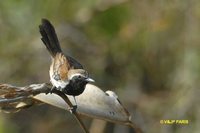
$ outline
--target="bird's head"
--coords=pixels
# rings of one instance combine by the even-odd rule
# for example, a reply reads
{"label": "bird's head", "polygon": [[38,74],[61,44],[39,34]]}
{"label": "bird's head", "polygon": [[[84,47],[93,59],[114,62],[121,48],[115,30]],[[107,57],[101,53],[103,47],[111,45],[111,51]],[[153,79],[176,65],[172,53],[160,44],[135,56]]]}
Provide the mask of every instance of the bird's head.
{"label": "bird's head", "polygon": [[88,72],[83,69],[71,69],[70,71],[69,69],[68,76],[69,81],[73,81],[71,80],[78,82],[83,82],[87,83],[92,82],[96,82],[94,80],[90,78]]}

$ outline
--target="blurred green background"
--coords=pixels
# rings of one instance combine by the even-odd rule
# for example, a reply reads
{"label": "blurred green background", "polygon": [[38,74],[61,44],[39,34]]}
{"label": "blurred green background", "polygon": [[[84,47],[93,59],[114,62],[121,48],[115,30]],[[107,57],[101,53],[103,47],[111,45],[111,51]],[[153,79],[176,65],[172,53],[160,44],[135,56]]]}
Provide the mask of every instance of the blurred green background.
{"label": "blurred green background", "polygon": [[[133,120],[144,132],[153,133],[186,133],[191,132],[196,133],[200,131],[200,100],[199,96],[200,74],[200,41],[199,37],[200,31],[200,1],[194,0],[177,0],[173,1],[165,0],[84,0],[54,0],[1,0],[0,6],[0,82],[21,86],[27,85],[33,83],[49,82],[49,76],[48,71],[50,63],[50,56],[41,41],[38,26],[41,22],[41,18],[47,18],[52,22],[56,29],[63,51],[79,60],[90,73],[91,77],[97,80],[95,84],[105,90],[112,90],[116,92],[122,102],[131,114]],[[71,114],[65,111],[46,105],[32,107],[14,114],[10,114],[0,113],[0,133],[63,133],[82,132],[76,121]],[[122,133],[135,132],[128,127],[94,120],[84,117],[84,121],[89,129],[94,132],[117,133]],[[163,119],[185,119],[189,120],[189,125],[163,125],[159,122]]]}

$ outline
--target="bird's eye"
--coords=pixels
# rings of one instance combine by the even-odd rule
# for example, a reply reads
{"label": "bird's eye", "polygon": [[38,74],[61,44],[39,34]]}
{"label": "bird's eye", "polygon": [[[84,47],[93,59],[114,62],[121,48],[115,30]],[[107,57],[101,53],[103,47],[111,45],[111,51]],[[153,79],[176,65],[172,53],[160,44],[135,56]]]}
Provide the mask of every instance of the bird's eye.
{"label": "bird's eye", "polygon": [[79,74],[78,78],[80,79],[81,77]]}

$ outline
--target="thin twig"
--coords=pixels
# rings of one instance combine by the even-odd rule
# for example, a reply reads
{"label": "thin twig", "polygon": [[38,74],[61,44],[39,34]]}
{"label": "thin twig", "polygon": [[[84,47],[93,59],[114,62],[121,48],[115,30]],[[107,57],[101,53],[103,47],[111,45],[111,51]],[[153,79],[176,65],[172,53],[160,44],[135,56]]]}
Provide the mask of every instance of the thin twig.
{"label": "thin twig", "polygon": [[[73,106],[69,99],[65,94],[60,91],[56,90],[53,90],[53,93],[57,94],[59,96],[68,104],[70,108],[73,108]],[[81,119],[79,115],[76,111],[72,111],[72,113],[75,117],[79,124],[81,126],[85,133],[89,133],[88,129],[86,127]]]}
{"label": "thin twig", "polygon": [[26,96],[19,96],[21,97],[11,98],[6,99],[8,98],[0,98],[0,105],[5,104],[9,104],[9,103],[22,101],[27,98],[29,97]]}

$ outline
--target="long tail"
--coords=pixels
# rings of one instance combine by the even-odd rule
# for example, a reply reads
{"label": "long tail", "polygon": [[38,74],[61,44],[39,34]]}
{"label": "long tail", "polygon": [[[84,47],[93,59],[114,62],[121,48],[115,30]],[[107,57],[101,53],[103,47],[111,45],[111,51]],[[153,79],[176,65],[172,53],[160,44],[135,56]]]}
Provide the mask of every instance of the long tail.
{"label": "long tail", "polygon": [[42,19],[42,23],[43,24],[39,25],[40,33],[42,37],[41,39],[45,45],[47,49],[53,57],[58,53],[62,52],[61,49],[57,36],[55,30],[53,26],[49,21],[50,20],[44,19]]}

